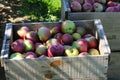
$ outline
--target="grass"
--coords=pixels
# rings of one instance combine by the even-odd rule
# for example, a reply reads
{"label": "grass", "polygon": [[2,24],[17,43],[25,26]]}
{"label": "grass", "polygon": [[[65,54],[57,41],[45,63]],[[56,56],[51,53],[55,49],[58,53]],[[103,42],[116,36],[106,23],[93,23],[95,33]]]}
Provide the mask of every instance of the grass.
{"label": "grass", "polygon": [[49,21],[47,22],[54,21],[58,21],[60,19],[61,7],[61,0],[21,0],[20,3],[21,5],[19,6],[21,6],[18,11],[18,14],[23,16],[27,16],[31,21]]}

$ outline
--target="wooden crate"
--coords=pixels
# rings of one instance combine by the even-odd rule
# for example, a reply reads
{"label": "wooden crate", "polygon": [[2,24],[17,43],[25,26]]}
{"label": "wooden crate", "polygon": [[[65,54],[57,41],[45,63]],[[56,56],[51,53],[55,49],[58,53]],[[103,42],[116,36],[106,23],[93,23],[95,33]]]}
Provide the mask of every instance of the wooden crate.
{"label": "wooden crate", "polygon": [[110,57],[109,65],[108,72],[108,76],[109,80],[120,80],[120,76],[119,72],[120,74],[120,68],[119,70],[120,66],[120,63],[117,61],[120,61],[119,55],[120,57],[120,52],[111,52]]}
{"label": "wooden crate", "polygon": [[64,20],[68,19],[71,20],[83,20],[96,19],[100,19],[103,25],[104,29],[106,33],[106,35],[108,39],[109,45],[110,43],[111,51],[113,51],[120,50],[120,45],[119,47],[120,43],[119,41],[120,39],[120,33],[119,35],[120,27],[120,12],[72,12],[70,8],[69,3],[70,0],[62,0],[62,1],[61,5],[62,3],[61,14],[61,19]]}
{"label": "wooden crate", "polygon": [[94,34],[99,41],[99,47],[100,55],[93,55],[77,57],[58,57],[48,58],[42,59],[44,58],[26,59],[21,59],[17,60],[9,59],[8,57],[10,53],[10,44],[15,38],[16,40],[16,30],[18,30],[22,25],[26,25],[30,27],[30,28],[34,30],[35,29],[39,26],[44,25],[48,27],[60,25],[63,22],[52,22],[34,23],[18,23],[14,24],[10,23],[6,24],[6,26],[3,44],[2,51],[1,50],[2,65],[4,66],[5,70],[6,79],[9,80],[106,80],[107,78],[108,63],[110,51],[110,49],[106,36],[104,32],[103,27],[100,20],[83,20],[79,21],[74,21],[76,25],[80,25],[85,27],[88,28],[89,31],[94,33]]}

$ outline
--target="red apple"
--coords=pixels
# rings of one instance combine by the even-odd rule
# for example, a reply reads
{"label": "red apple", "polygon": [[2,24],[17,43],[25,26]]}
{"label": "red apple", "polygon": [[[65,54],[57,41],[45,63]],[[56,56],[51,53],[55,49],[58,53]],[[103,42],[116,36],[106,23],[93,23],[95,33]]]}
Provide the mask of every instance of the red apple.
{"label": "red apple", "polygon": [[90,54],[87,52],[82,52],[77,56],[86,56]]}
{"label": "red apple", "polygon": [[48,57],[63,56],[64,56],[64,46],[60,44],[52,44],[54,45],[50,45],[48,49]]}
{"label": "red apple", "polygon": [[97,48],[98,45],[97,40],[94,36],[90,36],[92,37],[85,38],[85,39],[88,43],[89,48]]}
{"label": "red apple", "polygon": [[28,52],[24,54],[25,58],[37,58],[37,55],[33,52]]}
{"label": "red apple", "polygon": [[51,36],[50,29],[46,27],[40,27],[38,30],[38,34],[39,40],[44,41],[44,42],[48,40],[48,38],[49,40]]}
{"label": "red apple", "polygon": [[61,43],[65,45],[69,45],[72,44],[73,40],[73,39],[72,35],[68,34],[64,34],[61,38]]}
{"label": "red apple", "polygon": [[38,37],[37,32],[33,31],[31,31],[27,33],[25,37],[25,39],[28,39],[34,42],[37,42],[38,41]]}
{"label": "red apple", "polygon": [[108,1],[107,4],[107,6],[111,6],[109,7],[113,6],[117,6],[119,4],[116,2],[112,1]]}
{"label": "red apple", "polygon": [[88,50],[88,44],[86,40],[84,39],[80,39],[76,42],[78,42],[79,48],[78,47],[79,52],[87,52]]}
{"label": "red apple", "polygon": [[25,36],[30,30],[27,26],[22,26],[18,31],[17,29],[17,33],[19,37],[24,38]]}
{"label": "red apple", "polygon": [[58,26],[53,27],[50,31],[52,35],[53,33],[53,35],[61,32],[61,28]]}
{"label": "red apple", "polygon": [[15,52],[23,52],[24,50],[24,43],[23,39],[19,39],[15,40],[15,41],[11,43],[11,50]]}

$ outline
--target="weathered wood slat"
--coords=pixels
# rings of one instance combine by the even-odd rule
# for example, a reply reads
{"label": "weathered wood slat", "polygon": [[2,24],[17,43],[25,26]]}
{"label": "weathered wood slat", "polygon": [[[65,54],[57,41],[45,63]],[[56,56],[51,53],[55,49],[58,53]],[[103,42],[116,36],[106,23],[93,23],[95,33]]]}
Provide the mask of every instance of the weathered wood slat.
{"label": "weathered wood slat", "polygon": [[106,79],[106,72],[105,72],[107,69],[107,59],[106,61],[107,56],[96,56],[89,57],[89,56],[87,57],[79,57],[63,58],[46,59],[35,59],[13,60],[9,60],[5,61],[5,66],[6,76],[7,80],[9,77],[9,80],[14,80],[12,79],[18,80],[22,79],[23,80],[39,80],[37,79],[44,80],[50,78],[50,79],[55,80],[59,79],[64,80],[82,79],[88,78],[92,80],[93,79],[97,79],[102,80]]}
{"label": "weathered wood slat", "polygon": [[119,64],[120,58],[120,52],[112,52],[110,55],[110,59],[108,71],[108,76],[110,80],[115,79],[115,80],[119,80],[120,78],[120,62]]}

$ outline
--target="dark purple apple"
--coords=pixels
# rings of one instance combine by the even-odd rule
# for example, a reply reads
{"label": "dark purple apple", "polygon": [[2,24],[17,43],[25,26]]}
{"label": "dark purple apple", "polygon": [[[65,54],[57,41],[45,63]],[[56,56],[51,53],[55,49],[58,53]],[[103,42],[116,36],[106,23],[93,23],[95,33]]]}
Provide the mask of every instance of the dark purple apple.
{"label": "dark purple apple", "polygon": [[24,38],[25,36],[30,30],[27,26],[22,26],[18,31],[17,29],[17,33],[19,37]]}
{"label": "dark purple apple", "polygon": [[103,12],[104,11],[104,7],[101,3],[95,2],[93,5],[94,11],[97,12]]}
{"label": "dark purple apple", "polygon": [[11,43],[11,50],[15,52],[23,52],[24,50],[24,43],[23,39],[19,39],[15,40],[15,41]]}
{"label": "dark purple apple", "polygon": [[85,34],[83,38],[87,38],[93,36],[92,34]]}
{"label": "dark purple apple", "polygon": [[95,0],[85,0],[85,4],[86,3],[94,4],[95,2]]}
{"label": "dark purple apple", "polygon": [[50,45],[48,49],[48,57],[63,56],[64,56],[64,46],[60,44],[52,44],[54,45]]}
{"label": "dark purple apple", "polygon": [[25,51],[27,52],[28,51],[34,51],[35,47],[33,41],[29,40],[24,40]]}
{"label": "dark purple apple", "polygon": [[53,33],[53,35],[61,32],[61,28],[58,26],[53,27],[50,31],[52,35]]}
{"label": "dark purple apple", "polygon": [[84,2],[84,0],[73,0],[79,2],[81,4],[85,3]]}
{"label": "dark purple apple", "polygon": [[25,37],[25,39],[28,39],[34,42],[37,42],[38,41],[38,37],[37,32],[33,31],[31,31],[27,33]]}
{"label": "dark purple apple", "polygon": [[73,39],[72,35],[68,34],[63,34],[63,36],[61,38],[61,43],[65,45],[71,45],[73,41]]}
{"label": "dark purple apple", "polygon": [[58,40],[59,44],[61,41],[60,41],[63,34],[62,33],[58,33],[54,35],[54,38]]}
{"label": "dark purple apple", "polygon": [[51,36],[50,29],[46,27],[40,27],[38,30],[38,34],[39,40],[43,41],[44,42],[48,40],[48,38],[49,40]]}
{"label": "dark purple apple", "polygon": [[120,4],[116,5],[118,6],[114,6],[116,12],[120,12]]}
{"label": "dark purple apple", "polygon": [[115,9],[115,7],[107,7],[105,11],[106,12],[116,12]]}
{"label": "dark purple apple", "polygon": [[93,8],[92,4],[88,3],[84,3],[82,7],[83,7],[83,11],[86,12],[92,12]]}
{"label": "dark purple apple", "polygon": [[24,54],[25,58],[37,58],[37,55],[33,52],[28,52]]}
{"label": "dark purple apple", "polygon": [[42,43],[38,42],[37,42],[33,45],[35,45],[35,49],[40,45],[44,45]]}
{"label": "dark purple apple", "polygon": [[81,11],[82,8],[80,3],[77,1],[72,1],[70,4],[71,10],[76,12]]}

